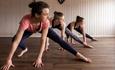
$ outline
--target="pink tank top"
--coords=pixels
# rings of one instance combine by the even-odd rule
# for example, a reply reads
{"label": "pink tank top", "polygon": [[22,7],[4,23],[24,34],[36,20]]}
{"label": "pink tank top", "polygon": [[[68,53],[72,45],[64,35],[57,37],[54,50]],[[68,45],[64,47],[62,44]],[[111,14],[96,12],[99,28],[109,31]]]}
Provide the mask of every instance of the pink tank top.
{"label": "pink tank top", "polygon": [[30,18],[31,20],[31,15],[27,15],[23,17],[20,23],[19,29],[28,30],[26,31],[35,32],[40,31],[46,28],[47,26],[48,28],[49,23],[50,25],[49,20],[42,22],[41,22],[37,24],[35,24],[31,23]]}

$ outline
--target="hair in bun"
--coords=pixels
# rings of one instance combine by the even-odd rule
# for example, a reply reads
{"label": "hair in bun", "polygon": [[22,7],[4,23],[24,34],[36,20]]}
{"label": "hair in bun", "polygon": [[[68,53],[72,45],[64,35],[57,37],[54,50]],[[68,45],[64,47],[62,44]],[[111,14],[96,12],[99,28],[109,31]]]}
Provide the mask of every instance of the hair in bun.
{"label": "hair in bun", "polygon": [[77,16],[76,18],[76,22],[80,22],[83,21],[84,18],[80,16]]}
{"label": "hair in bun", "polygon": [[41,14],[43,9],[45,8],[49,8],[49,6],[46,2],[40,1],[35,2],[37,1],[35,1],[33,2],[28,5],[31,9],[31,12],[32,16],[36,16],[34,15],[36,14],[40,15]]}
{"label": "hair in bun", "polygon": [[63,13],[61,12],[55,11],[54,14],[54,19],[58,19],[63,16]]}
{"label": "hair in bun", "polygon": [[36,3],[37,2],[33,2],[28,5],[31,9],[32,8],[35,7]]}
{"label": "hair in bun", "polygon": [[58,12],[56,11],[54,11],[54,15],[58,14]]}

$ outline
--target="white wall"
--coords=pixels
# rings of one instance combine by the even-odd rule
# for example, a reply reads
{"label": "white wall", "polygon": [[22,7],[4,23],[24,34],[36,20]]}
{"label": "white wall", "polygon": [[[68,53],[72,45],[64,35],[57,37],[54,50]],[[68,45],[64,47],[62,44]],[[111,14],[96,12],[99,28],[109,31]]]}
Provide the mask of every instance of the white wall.
{"label": "white wall", "polygon": [[[65,1],[61,6],[57,1],[59,0],[43,0],[41,1],[46,1],[50,6],[50,16],[52,16],[54,11],[56,10],[59,11],[63,12],[65,15],[67,25],[70,21],[76,20],[75,19],[77,15],[79,15],[85,18],[86,26],[86,32],[93,36],[100,37],[111,37],[115,36],[115,19],[114,21],[115,15],[115,0],[65,0]],[[13,36],[15,33],[17,29],[18,25],[18,23],[23,15],[29,12],[31,10],[28,8],[28,4],[33,0],[0,0],[0,35],[1,37],[8,36]]]}
{"label": "white wall", "polygon": [[21,17],[25,14],[29,12],[28,4],[32,1],[30,0],[0,0],[0,36],[2,37],[6,37],[13,36],[16,32],[18,28],[19,22],[21,19]]}

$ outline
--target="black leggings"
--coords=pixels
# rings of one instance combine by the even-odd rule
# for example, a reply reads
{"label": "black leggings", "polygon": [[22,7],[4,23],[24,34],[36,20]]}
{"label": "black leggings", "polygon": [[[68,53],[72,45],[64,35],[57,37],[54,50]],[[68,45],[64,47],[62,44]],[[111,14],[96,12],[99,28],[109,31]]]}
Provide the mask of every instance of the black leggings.
{"label": "black leggings", "polygon": [[[18,46],[19,47],[23,50],[26,48],[25,45],[27,38],[29,38],[33,33],[26,30],[23,35],[21,40]],[[12,40],[12,43],[15,39],[16,35],[15,35]]]}
{"label": "black leggings", "polygon": [[[79,26],[78,28],[74,28],[75,30],[81,34],[83,34],[83,33],[80,28]],[[92,37],[86,33],[86,37],[92,40],[94,38]]]}
{"label": "black leggings", "polygon": [[67,50],[69,52],[76,56],[77,52],[76,50],[71,47],[73,46],[71,46],[67,43],[58,35],[57,35],[55,31],[53,31],[53,28],[49,28],[48,35],[47,36],[51,39],[57,43],[63,48]]}

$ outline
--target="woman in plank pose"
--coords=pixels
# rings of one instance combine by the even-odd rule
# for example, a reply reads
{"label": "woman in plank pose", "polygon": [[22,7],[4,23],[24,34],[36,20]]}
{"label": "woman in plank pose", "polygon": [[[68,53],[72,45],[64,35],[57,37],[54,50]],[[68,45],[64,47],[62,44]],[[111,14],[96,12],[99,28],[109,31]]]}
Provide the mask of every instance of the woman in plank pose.
{"label": "woman in plank pose", "polygon": [[[73,29],[83,35],[83,43],[86,44],[87,44],[86,39],[86,37],[92,40],[93,41],[98,41],[91,36],[85,32],[85,25],[83,21],[85,19],[82,17],[78,16],[77,15],[76,20],[75,22],[68,23],[70,24],[66,27],[70,30],[71,30],[72,33],[73,31]],[[72,39],[71,37],[71,41],[72,43]],[[69,38],[69,36],[66,37]]]}

